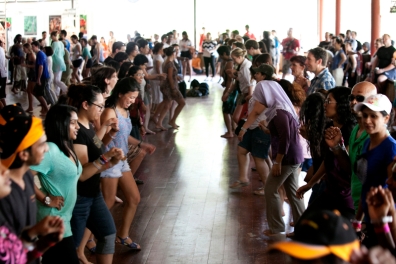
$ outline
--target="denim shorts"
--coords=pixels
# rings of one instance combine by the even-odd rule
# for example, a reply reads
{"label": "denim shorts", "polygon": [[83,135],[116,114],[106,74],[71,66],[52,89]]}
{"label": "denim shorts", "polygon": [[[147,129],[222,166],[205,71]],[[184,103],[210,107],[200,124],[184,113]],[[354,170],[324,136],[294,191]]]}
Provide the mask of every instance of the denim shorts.
{"label": "denim shorts", "polygon": [[110,168],[102,172],[101,173],[101,177],[106,178],[118,178],[122,177],[122,173],[124,172],[131,171],[130,167],[127,161],[127,160],[122,161],[121,159],[117,164]]}
{"label": "denim shorts", "polygon": [[[116,227],[112,216],[105,202],[101,192],[96,197],[88,197],[77,195],[76,203],[73,212],[71,222],[71,228],[76,249],[79,246],[86,227],[90,230],[98,240],[98,245],[100,241],[105,241],[108,236],[116,234]],[[114,254],[114,241],[108,241],[108,245],[105,245],[105,250],[97,249],[96,253],[103,254]]]}
{"label": "denim shorts", "polygon": [[239,146],[245,149],[251,153],[253,157],[264,159],[268,158],[269,148],[271,144],[270,137],[270,135],[265,133],[258,127],[254,129],[248,129],[244,135],[242,140],[239,144]]}
{"label": "denim shorts", "polygon": [[300,166],[301,170],[304,172],[308,172],[309,168],[312,166],[313,162],[312,158],[310,159],[304,159],[304,161]]}

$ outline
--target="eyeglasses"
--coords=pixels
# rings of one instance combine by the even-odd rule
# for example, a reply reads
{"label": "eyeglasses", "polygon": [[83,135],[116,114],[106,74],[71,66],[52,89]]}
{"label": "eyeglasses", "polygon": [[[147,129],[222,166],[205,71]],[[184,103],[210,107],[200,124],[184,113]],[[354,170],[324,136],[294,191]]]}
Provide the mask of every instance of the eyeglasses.
{"label": "eyeglasses", "polygon": [[326,104],[334,104],[338,103],[334,101],[335,102],[331,102],[330,99],[331,98],[327,98],[324,102]]}
{"label": "eyeglasses", "polygon": [[348,98],[350,102],[354,101],[355,100],[358,102],[364,102],[365,98],[364,96],[360,95],[356,95],[356,96],[352,94],[350,94]]}
{"label": "eyeglasses", "polygon": [[139,77],[144,77],[146,75],[142,73],[137,73],[136,76]]}
{"label": "eyeglasses", "polygon": [[99,111],[103,111],[104,107],[104,106],[99,105],[92,102],[91,103],[91,104],[97,106],[99,109]]}

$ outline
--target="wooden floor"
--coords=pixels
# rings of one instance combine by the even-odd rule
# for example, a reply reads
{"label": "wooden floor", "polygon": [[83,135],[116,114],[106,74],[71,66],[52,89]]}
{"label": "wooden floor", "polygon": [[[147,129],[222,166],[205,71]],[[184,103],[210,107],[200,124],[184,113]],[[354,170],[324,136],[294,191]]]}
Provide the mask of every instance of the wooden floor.
{"label": "wooden floor", "polygon": [[[145,137],[145,141],[153,144],[158,148],[152,156],[147,156],[136,175],[146,183],[139,186],[141,200],[129,236],[141,245],[143,251],[136,253],[129,252],[127,248],[117,245],[113,263],[230,263],[287,263],[286,257],[278,253],[269,255],[265,251],[271,241],[261,232],[268,228],[264,197],[253,195],[253,190],[261,186],[257,173],[251,173],[251,185],[239,190],[229,190],[228,185],[238,178],[238,165],[236,155],[238,141],[236,137],[228,140],[220,137],[225,131],[221,110],[222,87],[216,83],[211,84],[210,96],[202,98],[187,98],[187,103],[177,122],[180,126],[180,130],[170,130]],[[112,210],[116,225],[120,223],[122,205],[118,204]],[[284,208],[286,215],[284,219],[288,226],[291,218],[289,206],[285,203]],[[26,95],[8,96],[8,102],[20,101]],[[87,253],[90,261],[95,262],[94,256]]]}

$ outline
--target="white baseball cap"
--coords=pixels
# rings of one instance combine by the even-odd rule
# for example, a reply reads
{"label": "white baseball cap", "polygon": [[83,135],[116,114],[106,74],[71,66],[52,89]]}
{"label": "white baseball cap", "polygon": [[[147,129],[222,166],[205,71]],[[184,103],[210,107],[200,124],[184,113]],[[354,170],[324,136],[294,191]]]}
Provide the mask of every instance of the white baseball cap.
{"label": "white baseball cap", "polygon": [[392,105],[390,101],[386,95],[380,94],[375,94],[377,95],[372,95],[368,97],[364,100],[364,102],[356,104],[354,107],[355,112],[361,111],[362,107],[365,106],[372,110],[372,111],[376,111],[381,112],[379,111],[384,111],[388,114],[390,114],[392,109]]}

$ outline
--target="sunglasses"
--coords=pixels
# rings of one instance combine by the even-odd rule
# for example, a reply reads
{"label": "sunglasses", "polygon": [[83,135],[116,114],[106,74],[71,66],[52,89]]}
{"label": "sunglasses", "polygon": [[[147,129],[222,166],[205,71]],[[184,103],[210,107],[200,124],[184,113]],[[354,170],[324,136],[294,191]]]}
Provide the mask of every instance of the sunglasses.
{"label": "sunglasses", "polygon": [[360,95],[356,95],[356,96],[352,94],[350,94],[348,98],[350,102],[354,101],[355,100],[358,102],[364,102],[365,98],[364,96]]}

